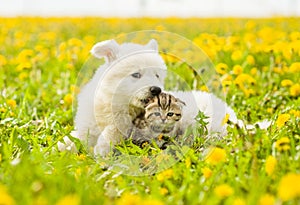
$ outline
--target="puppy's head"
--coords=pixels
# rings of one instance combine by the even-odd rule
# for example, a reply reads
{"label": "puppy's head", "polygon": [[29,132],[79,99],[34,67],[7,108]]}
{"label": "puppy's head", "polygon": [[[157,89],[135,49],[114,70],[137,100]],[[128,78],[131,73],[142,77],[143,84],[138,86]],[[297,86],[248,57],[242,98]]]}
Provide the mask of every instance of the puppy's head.
{"label": "puppy's head", "polygon": [[113,96],[113,100],[116,105],[123,105],[127,104],[134,107],[144,108],[145,104],[152,98],[160,93],[164,83],[164,79],[166,75],[166,67],[164,62],[158,52],[157,42],[152,39],[145,45],[126,43],[119,45],[115,40],[110,40],[98,43],[92,48],[91,52],[95,57],[100,58],[105,57],[107,65],[104,69],[105,71],[101,80],[101,92],[105,92],[109,93],[109,96]]}

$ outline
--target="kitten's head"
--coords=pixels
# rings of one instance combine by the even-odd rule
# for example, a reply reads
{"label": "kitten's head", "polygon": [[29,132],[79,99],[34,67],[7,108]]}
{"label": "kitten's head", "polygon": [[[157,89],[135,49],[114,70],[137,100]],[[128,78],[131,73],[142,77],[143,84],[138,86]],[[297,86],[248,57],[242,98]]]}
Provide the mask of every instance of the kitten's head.
{"label": "kitten's head", "polygon": [[174,127],[175,127],[177,122],[181,119],[182,115],[182,109],[185,104],[184,102],[177,98],[169,94],[165,93],[162,93],[157,96],[150,100],[150,101],[145,108],[145,120],[148,128],[150,128],[153,132],[158,133],[162,133],[167,134],[173,131]]}

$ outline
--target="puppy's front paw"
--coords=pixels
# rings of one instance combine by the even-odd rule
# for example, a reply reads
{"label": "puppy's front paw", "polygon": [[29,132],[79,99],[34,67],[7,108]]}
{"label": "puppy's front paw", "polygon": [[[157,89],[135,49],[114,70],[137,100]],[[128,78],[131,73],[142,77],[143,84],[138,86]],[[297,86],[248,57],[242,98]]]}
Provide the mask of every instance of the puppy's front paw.
{"label": "puppy's front paw", "polygon": [[110,151],[110,144],[108,143],[97,143],[95,147],[94,148],[94,154],[95,156],[99,156],[103,157],[107,156]]}
{"label": "puppy's front paw", "polygon": [[74,143],[66,136],[63,138],[64,142],[65,143],[59,142],[57,143],[58,149],[58,150],[62,152],[63,151],[68,151],[72,153],[76,153],[77,151],[77,149]]}

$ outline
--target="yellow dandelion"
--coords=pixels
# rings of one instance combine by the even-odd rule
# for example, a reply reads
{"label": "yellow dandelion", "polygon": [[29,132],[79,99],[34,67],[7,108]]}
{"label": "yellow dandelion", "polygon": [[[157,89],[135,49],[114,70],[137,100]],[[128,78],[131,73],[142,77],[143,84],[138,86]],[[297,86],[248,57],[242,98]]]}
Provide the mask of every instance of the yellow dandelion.
{"label": "yellow dandelion", "polygon": [[210,178],[212,175],[212,170],[210,168],[206,167],[205,167],[201,169],[201,171],[203,175],[206,179]]}
{"label": "yellow dandelion", "polygon": [[246,201],[244,199],[240,198],[236,198],[236,200],[235,198],[232,204],[233,205],[246,205]]}
{"label": "yellow dandelion", "polygon": [[253,76],[257,74],[257,69],[258,68],[254,67],[250,70],[250,74]]}
{"label": "yellow dandelion", "polygon": [[155,30],[158,31],[164,31],[165,29],[166,28],[162,25],[159,25],[155,27]]}
{"label": "yellow dandelion", "polygon": [[290,110],[289,113],[297,118],[300,117],[300,110]]}
{"label": "yellow dandelion", "polygon": [[1,55],[0,56],[0,67],[6,65],[7,64],[7,60],[6,60],[5,56]]}
{"label": "yellow dandelion", "polygon": [[0,113],[4,113],[8,110],[6,108],[2,107],[0,109]]}
{"label": "yellow dandelion", "polygon": [[7,105],[11,107],[12,108],[16,108],[17,104],[15,100],[11,99],[7,99],[9,100],[6,100]]}
{"label": "yellow dandelion", "polygon": [[218,186],[214,189],[214,193],[220,198],[225,198],[231,196],[234,192],[234,191],[230,186],[226,184],[223,184]]}
{"label": "yellow dandelion", "polygon": [[60,199],[56,204],[57,205],[65,205],[67,204],[78,205],[80,204],[80,200],[79,196],[72,194],[71,195],[67,195]]}
{"label": "yellow dandelion", "polygon": [[116,205],[138,205],[142,204],[143,200],[137,195],[129,194],[130,193],[126,193],[124,194],[117,200]]}
{"label": "yellow dandelion", "polygon": [[209,90],[207,86],[205,85],[204,85],[200,87],[200,90],[205,92],[209,92]]}
{"label": "yellow dandelion", "polygon": [[223,75],[224,74],[226,74],[228,69],[228,65],[224,63],[220,63],[216,65],[216,72]]}
{"label": "yellow dandelion", "polygon": [[281,86],[286,87],[288,87],[294,84],[293,83],[292,81],[288,79],[285,79],[281,81]]}
{"label": "yellow dandelion", "polygon": [[190,168],[191,166],[191,161],[190,157],[187,157],[185,160],[185,162],[186,168]]}
{"label": "yellow dandelion", "polygon": [[265,169],[268,176],[271,176],[273,173],[276,167],[277,163],[277,162],[276,158],[272,156],[268,156],[265,163]]}
{"label": "yellow dandelion", "polygon": [[264,194],[266,195],[261,196],[259,200],[259,205],[273,205],[275,204],[275,200],[274,196],[273,196],[269,194]]}
{"label": "yellow dandelion", "polygon": [[229,120],[230,116],[227,112],[226,114],[222,121],[222,125],[225,125]]}
{"label": "yellow dandelion", "polygon": [[243,71],[243,70],[242,66],[238,65],[235,65],[233,68],[233,73],[236,75],[238,75],[242,73]]}
{"label": "yellow dandelion", "polygon": [[300,95],[300,84],[298,83],[295,84],[290,87],[290,95],[294,97],[296,97]]}
{"label": "yellow dandelion", "polygon": [[290,139],[287,137],[284,137],[280,138],[280,139],[276,141],[275,146],[278,151],[286,151],[290,149]]}
{"label": "yellow dandelion", "polygon": [[73,95],[71,94],[66,94],[63,99],[66,105],[71,105],[73,101]]}
{"label": "yellow dandelion", "polygon": [[284,126],[286,122],[290,119],[290,114],[280,114],[277,119],[276,122],[277,127],[280,128]]}
{"label": "yellow dandelion", "polygon": [[164,205],[164,203],[156,199],[143,199],[143,200],[141,204],[146,205]]}
{"label": "yellow dandelion", "polygon": [[243,54],[242,53],[240,50],[237,50],[233,52],[231,56],[231,59],[234,61],[239,61],[242,57]]}
{"label": "yellow dandelion", "polygon": [[289,71],[293,73],[297,73],[300,72],[300,62],[295,62],[291,64],[289,68]]}
{"label": "yellow dandelion", "polygon": [[221,148],[215,147],[216,148],[212,148],[207,155],[205,161],[210,164],[215,165],[222,162],[225,162],[227,158],[227,155],[225,150]]}
{"label": "yellow dandelion", "polygon": [[246,58],[247,63],[250,65],[254,65],[255,63],[255,59],[252,55],[248,55]]}
{"label": "yellow dandelion", "polygon": [[157,180],[161,182],[167,179],[168,179],[172,178],[174,174],[172,169],[169,169],[165,170],[162,172],[158,174],[157,175]]}
{"label": "yellow dandelion", "polygon": [[6,189],[7,188],[2,185],[0,185],[0,204],[7,205],[14,205],[15,203],[14,199],[10,196]]}
{"label": "yellow dandelion", "polygon": [[167,192],[169,192],[167,188],[164,187],[160,189],[160,193],[161,195],[165,195],[169,193]]}
{"label": "yellow dandelion", "polygon": [[281,178],[281,179],[278,186],[278,195],[281,200],[286,201],[293,199],[297,197],[300,197],[300,185],[299,187],[300,181],[300,174],[290,173]]}

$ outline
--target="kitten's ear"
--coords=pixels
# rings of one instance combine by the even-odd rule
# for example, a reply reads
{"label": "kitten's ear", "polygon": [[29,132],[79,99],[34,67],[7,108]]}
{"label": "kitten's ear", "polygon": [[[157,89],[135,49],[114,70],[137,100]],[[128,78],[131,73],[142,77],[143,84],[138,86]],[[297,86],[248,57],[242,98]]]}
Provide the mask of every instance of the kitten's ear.
{"label": "kitten's ear", "polygon": [[151,39],[146,46],[148,48],[155,51],[158,51],[158,44],[156,40],[155,39]]}
{"label": "kitten's ear", "polygon": [[180,105],[182,106],[186,106],[186,103],[181,100],[178,98],[176,98],[176,101],[179,102]]}
{"label": "kitten's ear", "polygon": [[100,42],[94,45],[90,52],[91,52],[92,55],[97,58],[105,58],[106,62],[110,62],[114,61],[117,57],[119,52],[119,45],[116,41],[112,39],[113,40],[108,40]]}

